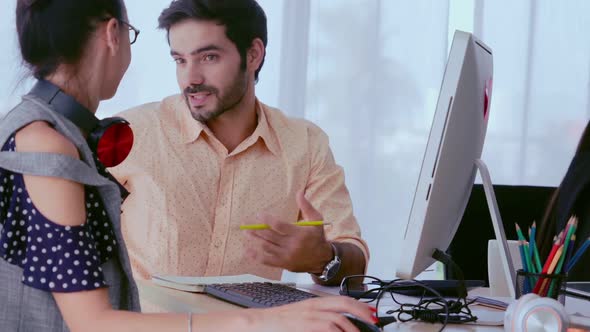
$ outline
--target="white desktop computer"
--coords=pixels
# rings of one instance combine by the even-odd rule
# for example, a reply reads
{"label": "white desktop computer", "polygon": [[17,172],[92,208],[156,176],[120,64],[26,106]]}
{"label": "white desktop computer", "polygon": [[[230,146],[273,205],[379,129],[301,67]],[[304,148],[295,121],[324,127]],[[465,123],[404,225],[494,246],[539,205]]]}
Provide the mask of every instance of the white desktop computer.
{"label": "white desktop computer", "polygon": [[[396,269],[397,276],[403,279],[412,279],[436,261],[433,255],[436,251],[446,251],[452,240],[460,223],[470,195],[477,170],[480,170],[502,257],[508,284],[513,285],[515,276],[492,186],[486,167],[480,159],[484,143],[490,110],[493,74],[493,58],[491,49],[471,34],[456,30],[449,54],[432,125],[425,152],[409,218],[404,230],[404,236]],[[511,293],[514,298],[513,287]]]}

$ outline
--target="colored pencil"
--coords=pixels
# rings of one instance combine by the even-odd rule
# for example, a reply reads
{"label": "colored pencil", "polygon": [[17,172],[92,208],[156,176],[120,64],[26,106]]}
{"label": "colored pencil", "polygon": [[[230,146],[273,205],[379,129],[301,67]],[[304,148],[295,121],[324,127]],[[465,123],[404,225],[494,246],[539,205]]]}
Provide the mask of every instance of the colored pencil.
{"label": "colored pencil", "polygon": [[523,245],[525,254],[525,259],[527,266],[528,271],[531,273],[537,273],[536,271],[533,263],[530,256],[527,254],[526,254],[529,250],[529,245],[527,241],[523,241]]}
{"label": "colored pencil", "polygon": [[590,238],[587,238],[582,245],[576,252],[572,258],[566,269],[568,273],[575,265],[580,259],[590,246]]}
{"label": "colored pencil", "polygon": [[522,268],[525,274],[523,284],[524,289],[523,290],[522,295],[530,293],[531,291],[532,284],[530,278],[526,276],[529,273],[526,258],[524,243],[524,242],[520,240],[518,241],[519,245],[519,249],[521,258],[522,266]]}
{"label": "colored pencil", "polygon": [[525,255],[526,269],[529,272],[534,273],[535,271],[533,268],[530,257],[531,256],[527,255],[528,251],[528,247],[526,244],[526,239],[523,234],[518,224],[516,222],[515,224],[517,235],[520,241],[522,241]]}
{"label": "colored pencil", "polygon": [[570,244],[571,240],[571,236],[574,234],[577,227],[577,218],[573,215],[568,222],[566,234],[566,235],[563,242],[564,247],[564,251],[560,259],[556,268],[555,273],[558,274],[561,272],[561,269],[567,253],[567,251],[572,249]]}
{"label": "colored pencil", "polygon": [[567,267],[569,264],[573,255],[575,246],[576,236],[577,235],[573,234],[570,241],[570,249],[572,250],[568,250],[566,260],[564,264],[565,264],[566,269],[565,269],[567,273]]}
{"label": "colored pencil", "polygon": [[[566,229],[566,236],[564,240],[564,250],[561,256],[557,266],[553,274],[559,275],[562,271],[562,266],[565,271],[567,265],[563,266],[566,260],[566,256],[569,252],[573,251],[573,245],[571,242],[571,240],[574,235],[577,228],[578,221],[576,216],[572,216],[568,222]],[[553,279],[550,284],[549,291],[547,292],[547,296],[552,296],[556,283],[556,279]]]}
{"label": "colored pencil", "polygon": [[[554,237],[553,246],[546,261],[544,265],[541,273],[546,275],[552,262],[555,256],[557,251],[559,248],[559,244],[561,241],[560,236],[561,238],[561,232],[560,235],[555,238]],[[537,281],[533,290],[534,293],[539,294],[539,288],[540,290],[542,284],[543,278],[539,278]]]}
{"label": "colored pencil", "polygon": [[540,258],[538,250],[536,243],[536,222],[533,222],[533,224],[531,228],[530,240],[531,248],[531,253],[532,251],[531,257],[533,257],[536,269],[536,270],[539,274],[542,270],[542,267]]}
{"label": "colored pencil", "polygon": [[[553,259],[547,272],[547,274],[553,274],[560,258],[563,252],[563,245],[562,243],[557,251]],[[546,278],[542,278],[543,280],[537,294],[541,296],[546,296],[547,289],[549,281],[550,280]]]}
{"label": "colored pencil", "polygon": [[[301,221],[299,222],[291,223],[292,225],[305,227],[306,226],[321,226],[330,225],[332,224],[328,222],[318,221]],[[248,224],[246,225],[241,225],[240,224],[239,229],[244,230],[264,230],[272,228],[269,225],[265,224]]]}
{"label": "colored pencil", "polygon": [[520,227],[516,222],[515,225],[515,226],[518,238],[521,240],[526,241],[526,238],[524,236]]}

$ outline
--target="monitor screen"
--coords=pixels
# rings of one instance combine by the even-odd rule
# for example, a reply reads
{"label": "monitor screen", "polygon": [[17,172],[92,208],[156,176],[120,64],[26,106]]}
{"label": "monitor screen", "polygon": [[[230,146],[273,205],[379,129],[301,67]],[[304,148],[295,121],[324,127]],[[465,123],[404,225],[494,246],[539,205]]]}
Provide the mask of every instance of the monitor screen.
{"label": "monitor screen", "polygon": [[446,252],[458,227],[469,198],[476,174],[475,160],[480,158],[482,152],[490,109],[493,68],[492,50],[468,32],[456,31],[453,39],[425,152],[408,222],[403,230],[404,235],[396,270],[397,276],[404,279],[413,279],[435,261],[432,256],[436,248]]}

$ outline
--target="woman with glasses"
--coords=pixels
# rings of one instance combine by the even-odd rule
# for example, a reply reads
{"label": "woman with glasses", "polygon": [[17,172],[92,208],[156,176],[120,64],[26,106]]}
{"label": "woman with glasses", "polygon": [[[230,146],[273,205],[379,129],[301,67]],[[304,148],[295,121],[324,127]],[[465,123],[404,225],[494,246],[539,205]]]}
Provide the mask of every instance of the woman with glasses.
{"label": "woman with glasses", "polygon": [[[126,126],[124,122],[114,119],[99,121],[94,116],[100,101],[113,97],[131,59],[130,47],[140,32],[128,23],[123,0],[17,0],[16,22],[21,55],[37,81],[32,90],[0,123],[0,325],[4,331],[192,331],[226,330],[256,331],[356,331],[355,327],[340,313],[349,312],[369,322],[373,318],[371,308],[351,299],[334,297],[310,300],[271,309],[252,309],[202,315],[180,314],[140,314],[138,295],[121,232],[120,217],[121,192],[104,167],[120,161],[129,150],[132,138],[109,134],[111,125]],[[116,151],[121,145],[126,149],[122,155]],[[123,129],[117,133],[129,133]]]}
{"label": "woman with glasses", "polygon": [[574,238],[562,240],[564,244],[568,240],[568,254],[564,260],[561,272],[567,273],[568,281],[590,281],[590,271],[588,267],[590,263],[590,217],[590,170],[590,122],[588,122],[582,134],[573,158],[559,186],[555,191],[547,207],[543,218],[540,223],[537,240],[540,256],[544,258],[548,256],[555,241],[555,237],[566,228],[568,222],[572,216],[576,216],[578,223],[572,234]]}

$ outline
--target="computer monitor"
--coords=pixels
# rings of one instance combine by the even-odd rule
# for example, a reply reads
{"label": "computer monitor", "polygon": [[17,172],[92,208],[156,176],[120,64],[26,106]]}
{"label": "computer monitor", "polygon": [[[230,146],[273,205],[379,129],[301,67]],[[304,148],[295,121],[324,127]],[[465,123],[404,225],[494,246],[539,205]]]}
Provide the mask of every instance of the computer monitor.
{"label": "computer monitor", "polygon": [[404,279],[412,279],[436,261],[432,255],[436,249],[445,252],[452,240],[460,222],[471,192],[476,173],[475,161],[481,157],[488,121],[492,89],[493,67],[493,58],[491,49],[471,34],[463,31],[456,31],[452,43],[427,144],[408,222],[403,232],[404,236],[396,269],[397,276]]}

